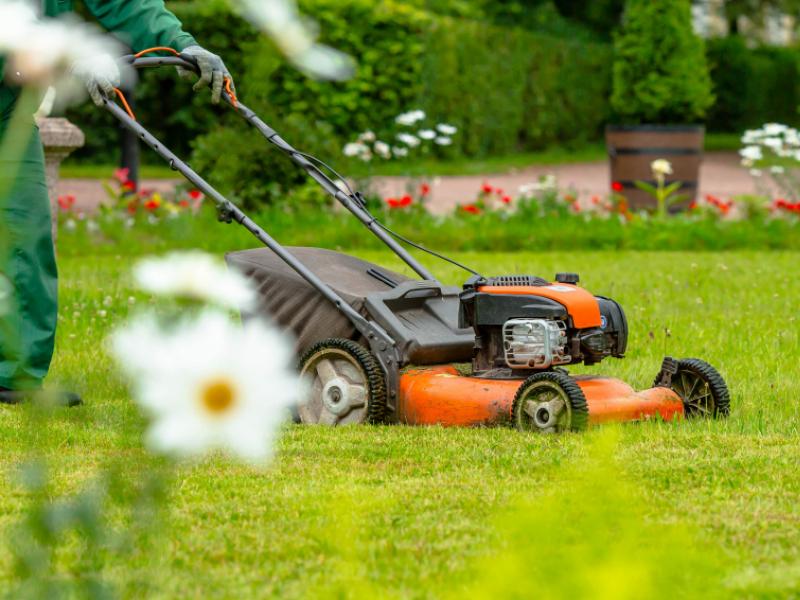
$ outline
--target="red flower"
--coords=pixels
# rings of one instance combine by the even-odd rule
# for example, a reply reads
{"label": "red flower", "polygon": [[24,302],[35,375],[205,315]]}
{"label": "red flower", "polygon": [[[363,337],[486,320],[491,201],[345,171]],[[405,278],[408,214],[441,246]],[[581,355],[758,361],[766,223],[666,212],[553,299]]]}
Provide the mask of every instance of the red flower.
{"label": "red flower", "polygon": [[425,183],[421,184],[419,192],[421,197],[425,197],[429,195],[431,191],[431,188],[429,184]]}
{"label": "red flower", "polygon": [[615,192],[622,192],[624,188],[624,187],[621,182],[617,181],[613,181],[611,185],[611,189]]}
{"label": "red flower", "polygon": [[402,206],[400,200],[395,198],[388,198],[385,200],[388,206],[393,209],[395,208],[399,208]]}
{"label": "red flower", "polygon": [[484,194],[490,194],[492,193],[494,188],[489,184],[485,182],[484,182],[481,189]]}
{"label": "red flower", "polygon": [[498,196],[502,196],[506,194],[502,188],[497,188],[494,191]]}
{"label": "red flower", "polygon": [[114,170],[113,176],[120,184],[124,184],[129,181],[130,169],[128,168],[121,168]]}
{"label": "red flower", "polygon": [[468,205],[464,205],[461,207],[463,211],[470,214],[477,215],[481,214],[482,211],[481,211],[480,207],[474,204],[470,204]]}
{"label": "red flower", "polygon": [[182,208],[189,208],[190,204],[190,203],[188,200],[184,199],[179,201],[179,206]]}
{"label": "red flower", "polygon": [[399,201],[399,206],[403,207],[407,207],[413,203],[413,198],[409,195],[404,195]]}
{"label": "red flower", "polygon": [[592,204],[597,205],[601,204],[600,203],[600,197],[598,196],[593,196],[591,199]]}
{"label": "red flower", "polygon": [[512,199],[510,196],[506,195],[502,197],[501,201],[506,204],[511,204],[512,200]]}
{"label": "red flower", "polygon": [[580,213],[582,210],[580,205],[576,199],[572,204],[572,208],[576,213]]}
{"label": "red flower", "polygon": [[688,210],[692,211],[697,209],[698,205],[696,200],[692,200],[688,206]]}
{"label": "red flower", "polygon": [[143,204],[144,208],[149,211],[154,211],[158,209],[161,205],[161,201],[158,197],[154,197]]}
{"label": "red flower", "polygon": [[136,190],[136,186],[135,182],[129,180],[122,183],[122,188],[124,191],[131,192],[135,192]]}
{"label": "red flower", "polygon": [[75,196],[71,195],[59,196],[57,200],[59,206],[62,210],[67,211],[71,209],[74,204],[76,200]]}
{"label": "red flower", "polygon": [[196,201],[200,201],[204,198],[204,194],[198,190],[195,189],[188,192],[189,197],[193,200]]}

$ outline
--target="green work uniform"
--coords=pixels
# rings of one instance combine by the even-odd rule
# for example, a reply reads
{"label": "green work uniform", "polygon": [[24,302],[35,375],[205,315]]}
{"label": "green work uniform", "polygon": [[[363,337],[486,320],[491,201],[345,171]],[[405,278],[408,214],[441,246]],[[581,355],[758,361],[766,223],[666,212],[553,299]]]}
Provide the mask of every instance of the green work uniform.
{"label": "green work uniform", "polygon": [[[21,163],[14,165],[0,164],[0,178],[6,173],[15,173],[8,198],[0,198],[0,218],[4,220],[7,239],[2,246],[6,256],[0,258],[0,272],[4,272],[13,286],[17,309],[0,317],[0,388],[25,389],[38,387],[48,372],[53,352],[57,319],[57,274],[51,230],[50,205],[45,179],[44,156],[38,133],[31,118],[30,141]],[[85,6],[103,26],[135,51],[158,46],[168,46],[180,51],[196,43],[193,37],[183,31],[180,21],[166,9],[163,0],[84,0]],[[0,80],[0,145],[4,142],[4,136],[20,90]],[[44,15],[54,17],[72,10],[72,0],[43,0]],[[3,73],[4,61],[0,56],[0,79]]]}

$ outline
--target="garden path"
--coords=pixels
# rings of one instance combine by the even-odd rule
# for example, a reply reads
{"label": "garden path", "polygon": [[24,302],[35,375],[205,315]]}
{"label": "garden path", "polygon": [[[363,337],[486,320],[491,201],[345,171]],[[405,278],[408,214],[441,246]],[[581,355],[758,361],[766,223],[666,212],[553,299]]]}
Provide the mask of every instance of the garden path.
{"label": "garden path", "polygon": [[[573,189],[581,196],[604,195],[609,189],[609,169],[607,161],[553,165],[539,165],[503,174],[492,174],[469,176],[450,176],[433,178],[430,182],[432,189],[429,206],[432,212],[441,214],[451,211],[456,205],[473,202],[483,181],[502,189],[515,196],[520,185],[535,182],[542,175],[552,174],[556,176],[562,189]],[[700,191],[702,195],[711,194],[726,199],[733,195],[755,193],[755,184],[748,172],[740,166],[738,156],[733,153],[707,153],[701,169]],[[77,209],[92,212],[105,197],[101,181],[87,179],[66,179],[59,182],[58,195],[69,194],[75,195]],[[406,192],[407,179],[403,177],[378,177],[375,182],[376,187],[384,197],[401,196]],[[165,192],[174,186],[175,180],[146,180],[141,183],[144,188]]]}

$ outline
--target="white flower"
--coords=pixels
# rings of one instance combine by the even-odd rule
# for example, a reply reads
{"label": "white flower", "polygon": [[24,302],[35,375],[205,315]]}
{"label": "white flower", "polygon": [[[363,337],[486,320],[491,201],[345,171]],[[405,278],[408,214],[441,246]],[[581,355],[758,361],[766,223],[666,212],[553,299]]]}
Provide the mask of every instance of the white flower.
{"label": "white flower", "polygon": [[397,139],[401,142],[412,148],[416,147],[420,145],[420,140],[416,136],[409,134],[405,133],[397,134]]}
{"label": "white flower", "polygon": [[358,139],[359,142],[370,143],[376,141],[376,134],[371,131],[366,131],[359,136]]}
{"label": "white flower", "polygon": [[764,134],[762,130],[746,130],[741,139],[742,144],[747,145],[755,144],[759,143]]}
{"label": "white flower", "polygon": [[374,152],[382,158],[387,159],[391,158],[392,155],[390,146],[386,143],[381,141],[376,141],[374,145]]}
{"label": "white flower", "polygon": [[448,124],[442,123],[437,125],[436,129],[442,134],[446,136],[451,136],[456,134],[458,130],[457,128]]}
{"label": "white flower", "polygon": [[437,145],[444,146],[448,146],[452,145],[452,140],[450,137],[442,136],[438,136],[434,141]]}
{"label": "white flower", "polygon": [[247,19],[270,36],[279,48],[299,70],[312,77],[321,79],[342,80],[351,78],[355,70],[355,63],[351,57],[326,45],[317,43],[316,24],[300,14],[295,0],[233,0],[235,4]]}
{"label": "white flower", "polygon": [[651,163],[651,169],[656,178],[663,178],[667,175],[671,175],[673,171],[671,163],[665,159],[657,159]]}
{"label": "white flower", "polygon": [[783,142],[781,138],[777,137],[770,137],[763,139],[762,144],[774,150],[781,148],[783,146]]}
{"label": "white flower", "polygon": [[392,153],[393,153],[395,157],[403,158],[408,156],[409,152],[408,148],[396,146],[392,147]]}
{"label": "white flower", "polygon": [[777,123],[768,123],[763,126],[764,133],[768,136],[779,136],[789,129],[786,125]]}
{"label": "white flower", "polygon": [[[99,56],[118,56],[124,53],[121,46],[110,36],[103,33],[100,29],[85,23],[73,16],[56,19],[38,17],[29,3],[16,0],[0,2],[0,54],[6,55],[6,81],[24,85],[32,85],[45,89],[53,85],[62,104],[81,98],[85,92],[85,87],[70,74],[70,69],[76,62],[94,59]],[[52,105],[54,99],[51,94],[48,104]]]}
{"label": "white flower", "polygon": [[783,174],[785,171],[784,167],[779,165],[777,165],[770,167],[771,174]]}
{"label": "white flower", "polygon": [[397,124],[405,126],[411,126],[415,125],[419,121],[424,120],[426,116],[425,112],[421,110],[414,110],[397,116],[395,120]]}
{"label": "white flower", "polygon": [[429,141],[434,139],[438,136],[434,130],[426,129],[418,132],[417,136],[421,139]]}
{"label": "white flower", "polygon": [[70,231],[74,231],[77,227],[77,223],[75,220],[70,218],[65,221],[64,225],[66,229]]}
{"label": "white flower", "polygon": [[739,151],[740,156],[745,160],[754,161],[758,161],[763,159],[763,153],[761,147],[752,145],[754,146],[748,146]]}
{"label": "white flower", "polygon": [[346,144],[343,150],[343,154],[348,157],[353,157],[358,156],[370,150],[365,144],[358,142],[354,143],[350,143]]}
{"label": "white flower", "polygon": [[113,335],[111,339],[113,354],[134,385],[134,397],[152,420],[146,435],[147,445],[156,452],[183,457],[199,456],[212,449],[228,450],[250,462],[262,462],[271,456],[273,440],[281,423],[286,419],[287,408],[301,398],[303,387],[293,368],[294,359],[291,346],[282,334],[258,321],[252,321],[242,327],[234,326],[226,315],[217,311],[207,310],[193,319],[178,323],[168,331],[152,316],[141,317]]}
{"label": "white flower", "polygon": [[223,264],[207,254],[200,252],[174,252],[162,258],[152,258],[141,261],[134,269],[134,277],[140,288],[153,294],[193,299],[217,304],[226,308],[247,310],[254,307],[256,302],[256,294],[249,281],[237,272],[227,269]]}

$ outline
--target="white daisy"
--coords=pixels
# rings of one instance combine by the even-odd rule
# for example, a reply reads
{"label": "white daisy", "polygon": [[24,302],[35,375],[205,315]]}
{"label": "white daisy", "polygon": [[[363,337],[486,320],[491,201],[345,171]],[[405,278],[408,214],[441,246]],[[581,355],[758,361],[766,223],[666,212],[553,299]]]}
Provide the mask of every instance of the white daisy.
{"label": "white daisy", "polygon": [[300,13],[295,0],[234,0],[234,3],[248,20],[271,37],[276,44],[295,66],[309,76],[320,79],[343,80],[351,78],[355,71],[355,63],[351,57],[326,45],[317,43],[316,24]]}
{"label": "white daisy", "polygon": [[437,125],[436,129],[445,136],[453,136],[458,132],[457,128],[448,124],[442,123]]}
{"label": "white daisy", "polygon": [[358,156],[369,150],[365,144],[358,142],[346,144],[343,150],[343,154],[348,157],[353,157]]}
{"label": "white daisy", "polygon": [[263,462],[271,456],[273,440],[281,423],[286,419],[287,409],[301,397],[303,386],[293,368],[294,357],[291,346],[282,334],[258,321],[252,321],[242,327],[234,326],[222,312],[207,310],[194,319],[179,323],[167,333],[154,317],[141,317],[111,337],[112,350],[120,365],[133,384],[134,397],[151,419],[145,442],[155,452],[182,457],[199,456],[212,449],[229,450],[246,461]]}
{"label": "white daisy", "polygon": [[374,142],[377,138],[375,133],[371,131],[367,131],[358,136],[358,141],[368,143]]}
{"label": "white daisy", "polygon": [[651,163],[651,169],[654,174],[657,178],[663,178],[667,175],[671,175],[673,171],[671,163],[665,159],[657,159]]}
{"label": "white daisy", "polygon": [[409,149],[405,147],[394,146],[392,148],[392,152],[394,156],[400,158],[407,157],[409,153]]}
{"label": "white daisy", "polygon": [[438,136],[434,130],[426,129],[418,132],[417,136],[421,139],[428,141],[435,139]]}
{"label": "white daisy", "polygon": [[438,136],[434,141],[437,145],[444,146],[448,146],[452,145],[452,140],[450,137],[442,136]]}
{"label": "white daisy", "polygon": [[386,143],[382,141],[376,141],[374,145],[374,152],[382,158],[387,159],[391,158],[391,150],[390,146]]}
{"label": "white daisy", "polygon": [[140,288],[153,294],[193,299],[216,304],[227,308],[245,310],[253,308],[256,302],[256,293],[249,281],[237,272],[229,270],[219,261],[207,254],[200,252],[174,252],[162,258],[152,258],[141,261],[134,269],[134,277]]}
{"label": "white daisy", "polygon": [[397,139],[409,147],[412,148],[416,147],[420,145],[420,139],[413,135],[405,133],[397,134]]}
{"label": "white daisy", "polygon": [[758,161],[763,159],[763,153],[761,147],[753,145],[746,147],[739,151],[740,156],[745,160],[754,161]]}
{"label": "white daisy", "polygon": [[420,110],[414,110],[400,115],[396,117],[395,121],[399,124],[405,126],[413,126],[418,122],[425,119],[426,115],[424,111]]}

